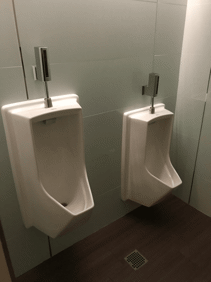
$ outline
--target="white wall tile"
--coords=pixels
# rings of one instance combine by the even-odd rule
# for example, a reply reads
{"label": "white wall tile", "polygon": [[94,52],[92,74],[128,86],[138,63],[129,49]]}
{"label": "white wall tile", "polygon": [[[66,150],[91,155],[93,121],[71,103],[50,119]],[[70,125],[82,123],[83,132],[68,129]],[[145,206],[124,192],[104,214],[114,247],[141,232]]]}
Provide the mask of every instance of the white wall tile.
{"label": "white wall tile", "polygon": [[123,115],[115,111],[106,113],[85,118],[84,121],[84,138],[85,142],[86,162],[87,172],[89,181],[92,191],[94,197],[101,195],[112,189],[113,189],[120,185],[120,177],[121,150],[122,128],[122,123]]}
{"label": "white wall tile", "polygon": [[[138,103],[143,103],[148,98],[141,96],[142,86],[148,84],[148,75],[152,70],[152,65],[153,57],[151,51],[150,53],[146,52],[141,57],[113,60],[86,62],[79,62],[64,64],[54,64],[51,66],[52,80],[48,83],[50,96],[54,96],[62,94],[75,93],[79,95],[80,103],[83,109],[83,115],[87,116],[126,107],[132,106]],[[43,82],[32,80],[32,71],[27,79],[30,99],[35,98],[44,97],[45,95]]]}
{"label": "white wall tile", "polygon": [[31,269],[46,260],[50,258],[49,250],[48,245],[48,239],[46,235],[44,241],[42,232],[36,232],[36,230],[30,230],[7,241],[7,245],[15,274],[16,278],[17,277]]}
{"label": "white wall tile", "polygon": [[182,181],[182,183],[179,187],[174,190],[173,190],[172,194],[179,198],[183,201],[188,204],[189,200],[189,197],[191,189],[192,180],[193,174],[193,170],[192,172],[190,168],[188,171],[184,171],[179,169],[177,169],[177,173],[178,173]]}
{"label": "white wall tile", "polygon": [[178,5],[172,5],[160,3],[158,4],[157,17],[156,31],[155,44],[155,50],[154,54],[157,55],[173,54],[177,53],[181,53],[182,44],[183,38],[184,27],[186,12],[186,6]]}
{"label": "white wall tile", "polygon": [[[96,230],[97,230],[105,226],[123,216],[127,213],[140,206],[140,205],[134,202],[128,201],[125,202],[121,200],[121,189],[122,188],[118,187],[117,188],[110,191],[96,199],[96,208],[93,213],[93,222]],[[103,217],[103,222],[102,220]]]}
{"label": "white wall tile", "polygon": [[178,97],[191,98],[198,100],[205,101],[206,94],[209,76],[210,70],[210,62],[207,58],[207,57],[202,54],[192,54],[190,49],[190,53],[182,53],[179,79],[178,92]]}
{"label": "white wall tile", "polygon": [[0,16],[0,36],[1,40],[0,49],[0,68],[3,67],[20,66],[21,64],[19,49],[16,31],[14,17],[12,3],[12,1],[1,1]]}
{"label": "white wall tile", "polygon": [[161,97],[156,97],[155,102],[156,103],[163,103],[165,104],[165,108],[170,111],[174,113],[175,113],[176,101],[176,95],[174,96],[170,96],[162,98],[163,97],[159,98]]}
{"label": "white wall tile", "polygon": [[211,33],[207,31],[209,31],[211,23],[211,19],[210,15],[211,11],[211,2],[210,5],[188,5],[186,19],[185,29],[185,33],[183,45],[183,52],[186,53],[197,55],[197,56],[202,55],[206,58],[210,52],[211,46]]}
{"label": "white wall tile", "polygon": [[[203,114],[210,68],[211,35],[209,31],[211,22],[210,16],[211,8],[211,2],[205,1],[201,1],[189,0],[188,2],[182,54],[177,103],[176,112],[176,118],[174,126],[175,133],[180,137],[184,135],[184,145],[186,142],[186,149],[189,153],[191,147],[193,147],[192,155],[186,156],[186,152],[179,158],[186,159],[187,165],[193,157],[196,157],[198,145],[200,137],[200,144],[197,158],[194,162],[197,160],[192,193],[191,198],[191,205],[203,212],[208,214],[211,209],[209,198],[210,198],[210,182],[206,180],[211,180],[210,175],[210,164],[211,153],[210,144],[211,140],[210,135],[210,100],[208,99],[206,108],[201,137],[200,136],[200,131],[202,123]],[[191,181],[190,173],[192,168],[192,175],[194,172],[194,166],[183,167],[181,163],[178,167],[182,176],[185,180],[182,189],[182,193],[178,193],[178,196],[183,199],[190,193]],[[198,144],[193,148],[194,142]],[[202,5],[206,3],[208,5]]]}
{"label": "white wall tile", "polygon": [[27,232],[27,231],[23,223],[18,201],[16,193],[15,185],[14,185],[11,171],[9,162],[4,161],[5,165],[5,166],[2,165],[0,166],[2,173],[3,176],[1,182],[2,187],[4,184],[4,191],[1,192],[1,202],[0,200],[1,208],[1,220],[3,227],[5,236],[7,240],[11,239],[16,236],[24,233]]}
{"label": "white wall tile", "polygon": [[[200,145],[197,159],[197,163],[196,172],[200,178],[203,178],[208,181],[211,181],[211,147],[210,149],[211,141],[211,136],[210,130],[209,130],[201,136],[200,141]],[[211,206],[210,207],[211,209]]]}
{"label": "white wall tile", "polygon": [[199,139],[199,135],[201,126],[202,119],[204,107],[204,101],[197,100],[189,98],[187,98],[179,96],[177,99],[176,110],[174,125],[174,129],[176,133],[181,134],[190,138],[197,140]]}
{"label": "white wall tile", "polygon": [[1,76],[0,91],[1,95],[0,96],[0,107],[4,106],[3,105],[17,102],[21,101],[26,100],[26,92],[24,83],[22,67],[15,67],[11,68],[0,68],[0,78]]}
{"label": "white wall tile", "polygon": [[[209,92],[208,97],[206,104],[204,117],[203,121],[202,132],[201,132],[199,148],[197,160],[196,169],[196,174],[201,178],[203,178],[208,181],[211,182],[211,129],[210,125],[211,117],[211,92]],[[211,202],[210,204],[210,210],[211,208]]]}
{"label": "white wall tile", "polygon": [[[1,79],[0,88],[0,109],[4,105],[17,102],[26,100],[26,94],[24,85],[22,67],[16,67],[14,68],[0,68],[0,75]],[[2,117],[0,113],[0,144],[1,142],[0,151],[1,158],[0,167],[1,172],[0,183],[0,208],[1,218],[2,222],[7,222],[7,224],[10,224],[8,219],[3,216],[9,216],[9,214],[4,214],[4,207],[8,205],[9,203],[8,197],[12,194],[16,196],[14,184],[11,170],[8,152],[5,134],[3,124]]]}
{"label": "white wall tile", "polygon": [[211,182],[206,180],[203,178],[202,178],[197,174],[195,174],[194,179],[193,187],[191,196],[190,205],[192,206],[203,213],[211,217],[211,206],[210,202],[211,196]]}
{"label": "white wall tile", "polygon": [[30,2],[26,0],[19,1],[15,0],[15,4],[22,49],[26,66],[34,64],[34,46],[40,46],[44,45],[49,47],[50,55],[50,61],[53,63],[63,63],[76,61],[99,60],[106,60],[136,56],[139,56],[148,49],[153,47],[155,20],[156,3],[138,1],[118,0],[114,1],[80,0],[75,2],[66,0],[59,1],[53,0],[50,5],[45,1],[38,1]]}
{"label": "white wall tile", "polygon": [[159,81],[158,98],[162,97],[175,96],[177,95],[177,91],[179,78],[180,60],[181,55],[179,54],[170,54],[168,55],[154,56],[154,72],[159,74]]}
{"label": "white wall tile", "polygon": [[[208,80],[208,74],[210,70],[210,60],[211,36],[209,31],[211,22],[210,16],[211,8],[211,1],[200,1],[194,0],[188,2],[189,8],[188,7],[187,23],[186,28],[188,35],[185,41],[185,52],[187,52],[190,48],[193,55],[200,55],[201,60],[199,60],[197,56],[194,62],[197,67],[198,74],[198,83],[201,87],[203,81],[206,87],[208,85],[202,80],[201,73],[203,74],[203,65],[207,75],[207,82]],[[210,203],[211,195],[211,156],[211,130],[210,126],[211,110],[211,94],[210,89],[207,98],[201,133],[198,153],[192,191],[191,195],[190,204],[197,209],[207,215],[211,217],[211,201]],[[194,32],[190,29],[194,29]]]}
{"label": "white wall tile", "polygon": [[[138,1],[118,0],[100,1],[92,0],[88,2],[84,0],[73,2],[63,0],[59,2],[54,0],[50,5],[42,1],[31,3],[25,0],[15,1],[22,48],[24,59],[29,96],[32,99],[45,96],[44,86],[42,82],[34,81],[31,66],[35,64],[34,55],[34,46],[48,45],[52,74],[52,80],[49,84],[50,95],[56,95],[70,93],[75,93],[79,95],[85,115],[89,115],[129,106],[133,103],[137,102],[142,83],[147,83],[148,75],[152,70],[153,51],[156,14],[156,3]],[[88,102],[91,96],[92,103]]]}
{"label": "white wall tile", "polygon": [[182,185],[177,188],[174,192],[174,196],[175,195],[187,203],[188,203],[191,187],[194,167],[198,143],[198,140],[196,140],[178,133],[174,131],[172,135],[171,150],[171,160],[173,165],[180,177],[182,181]]}
{"label": "white wall tile", "polygon": [[[22,67],[16,67],[14,68],[0,68],[0,75],[1,79],[0,88],[0,109],[4,105],[17,102],[26,100],[26,94],[24,85]],[[15,189],[12,175],[11,170],[8,152],[5,134],[3,124],[2,117],[0,113],[0,144],[1,142],[0,151],[1,159],[0,166],[1,170],[0,185],[1,189],[0,190],[0,212],[2,216],[1,220],[4,221],[3,210],[4,205],[9,204],[5,197],[10,193],[10,189]]]}

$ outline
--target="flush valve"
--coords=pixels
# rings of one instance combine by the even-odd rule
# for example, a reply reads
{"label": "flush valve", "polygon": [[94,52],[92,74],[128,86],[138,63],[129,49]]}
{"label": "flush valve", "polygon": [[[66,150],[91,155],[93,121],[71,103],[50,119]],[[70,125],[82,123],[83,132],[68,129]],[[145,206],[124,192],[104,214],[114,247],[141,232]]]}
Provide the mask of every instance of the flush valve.
{"label": "flush valve", "polygon": [[149,74],[149,78],[148,85],[146,86],[142,86],[142,95],[146,95],[151,96],[151,102],[150,113],[153,114],[155,113],[154,102],[154,97],[156,97],[158,93],[159,79],[159,75],[156,73],[151,73]]}
{"label": "flush valve", "polygon": [[48,48],[46,47],[34,47],[35,52],[36,68],[35,66],[36,72],[36,80],[43,81],[44,81],[45,85],[46,94],[46,98],[44,98],[44,103],[46,108],[52,107],[52,101],[50,97],[49,96],[48,86],[47,81],[50,81],[51,79],[50,69],[49,67],[48,56],[47,52]]}

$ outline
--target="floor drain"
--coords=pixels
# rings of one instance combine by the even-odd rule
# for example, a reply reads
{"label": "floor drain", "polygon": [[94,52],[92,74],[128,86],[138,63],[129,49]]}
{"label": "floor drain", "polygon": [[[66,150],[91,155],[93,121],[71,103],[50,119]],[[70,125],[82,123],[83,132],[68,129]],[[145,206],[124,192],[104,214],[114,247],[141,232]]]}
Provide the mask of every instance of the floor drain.
{"label": "floor drain", "polygon": [[148,262],[149,261],[136,250],[133,251],[133,252],[128,255],[124,258],[128,263],[134,270],[137,270]]}
{"label": "floor drain", "polygon": [[67,203],[61,203],[62,206],[66,207],[67,205]]}

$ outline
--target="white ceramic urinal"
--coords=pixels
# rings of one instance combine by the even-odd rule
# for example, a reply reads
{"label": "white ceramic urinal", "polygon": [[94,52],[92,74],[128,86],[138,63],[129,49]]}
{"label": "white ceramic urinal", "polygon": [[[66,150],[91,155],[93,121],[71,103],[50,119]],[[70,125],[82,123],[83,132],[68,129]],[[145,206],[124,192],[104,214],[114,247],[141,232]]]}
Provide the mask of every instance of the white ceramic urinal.
{"label": "white ceramic urinal", "polygon": [[158,203],[166,196],[171,193],[173,189],[179,186],[182,182],[172,165],[169,157],[169,153],[173,121],[173,113],[165,109],[165,104],[157,104],[155,107],[155,113],[151,114],[149,111],[150,107],[147,107],[124,113],[123,122],[122,155],[121,182],[121,190],[122,200],[126,200],[129,199],[149,207]]}
{"label": "white ceramic urinal", "polygon": [[84,156],[83,132],[82,123],[82,110],[78,102],[78,96],[74,94],[52,97],[53,107],[45,109],[43,99],[32,100],[3,106],[2,111],[3,118],[6,134],[13,173],[19,202],[24,222],[27,228],[34,226],[46,234],[54,238],[67,232],[75,228],[85,222],[89,217],[94,204],[92,195],[87,177]]}

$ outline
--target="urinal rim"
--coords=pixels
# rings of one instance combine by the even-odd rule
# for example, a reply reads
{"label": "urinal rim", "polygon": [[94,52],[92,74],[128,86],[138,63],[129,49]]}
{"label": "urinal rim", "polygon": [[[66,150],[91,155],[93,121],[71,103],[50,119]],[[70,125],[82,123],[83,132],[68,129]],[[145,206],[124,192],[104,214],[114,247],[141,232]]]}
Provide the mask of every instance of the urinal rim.
{"label": "urinal rim", "polygon": [[[13,113],[16,109],[19,113],[22,108],[28,108],[30,104],[35,110],[35,107],[38,106],[38,105],[42,107],[37,107],[41,109],[43,108],[46,110],[50,110],[53,108],[44,108],[44,102],[43,98],[39,98],[39,99],[26,100],[24,101],[7,104],[2,106],[1,109],[3,111],[9,112]],[[78,104],[81,107],[79,104],[79,96],[76,94],[64,94],[66,95],[53,96],[51,97],[52,101],[57,102],[61,101],[60,100],[64,101],[65,100],[75,100],[74,102]],[[17,110],[17,106],[18,108],[20,110]],[[20,106],[24,106],[20,108]],[[8,109],[9,107],[9,111]]]}

